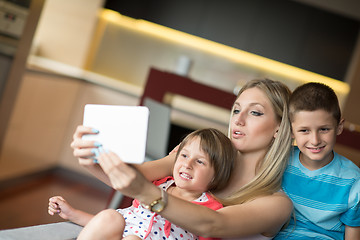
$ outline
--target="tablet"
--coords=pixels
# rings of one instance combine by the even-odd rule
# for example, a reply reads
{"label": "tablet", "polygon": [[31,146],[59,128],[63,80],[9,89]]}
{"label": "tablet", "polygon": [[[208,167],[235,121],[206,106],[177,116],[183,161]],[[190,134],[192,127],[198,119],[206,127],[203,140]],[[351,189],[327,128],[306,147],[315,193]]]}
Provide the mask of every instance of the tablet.
{"label": "tablet", "polygon": [[149,109],[144,106],[130,106],[110,105],[86,104],[84,110],[83,125],[99,130],[99,134],[91,135],[93,134],[85,135],[84,134],[83,139],[96,141],[102,144],[104,149],[114,152],[120,157],[122,161],[129,163],[139,164],[143,163],[145,158],[147,135],[149,115]]}

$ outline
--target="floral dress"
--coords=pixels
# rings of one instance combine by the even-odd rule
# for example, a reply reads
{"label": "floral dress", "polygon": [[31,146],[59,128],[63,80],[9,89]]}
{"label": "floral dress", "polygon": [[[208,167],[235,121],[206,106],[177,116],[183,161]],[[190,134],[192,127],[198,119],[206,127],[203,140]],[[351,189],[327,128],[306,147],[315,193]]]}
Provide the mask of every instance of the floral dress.
{"label": "floral dress", "polygon": [[[135,199],[130,207],[123,209],[117,209],[118,212],[122,214],[125,220],[126,224],[123,235],[123,237],[130,235],[136,235],[143,239],[155,240],[164,239],[176,239],[180,240],[183,239],[190,240],[197,239],[201,240],[208,239],[215,239],[213,238],[205,238],[199,237],[181,228],[176,225],[171,223],[160,215],[142,207],[138,200]],[[193,201],[193,203],[206,206],[215,210],[224,207],[207,192],[202,194],[199,198]],[[166,191],[170,186],[174,184],[174,179],[171,177],[166,177],[153,183]]]}

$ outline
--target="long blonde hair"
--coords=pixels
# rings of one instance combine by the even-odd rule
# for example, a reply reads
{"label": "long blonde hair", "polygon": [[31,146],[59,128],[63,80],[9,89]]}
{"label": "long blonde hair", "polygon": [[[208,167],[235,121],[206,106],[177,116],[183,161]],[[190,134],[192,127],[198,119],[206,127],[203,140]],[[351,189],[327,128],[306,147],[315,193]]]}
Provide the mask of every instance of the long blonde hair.
{"label": "long blonde hair", "polygon": [[280,82],[267,79],[257,79],[250,81],[244,85],[238,94],[237,98],[246,90],[255,87],[263,91],[270,101],[274,110],[276,117],[280,124],[276,138],[273,138],[268,150],[262,161],[259,162],[256,169],[256,175],[253,180],[243,186],[237,191],[230,196],[223,200],[226,205],[230,205],[239,204],[250,201],[260,196],[270,195],[280,190],[281,189],[282,177],[287,166],[292,144],[291,127],[289,117],[288,105],[291,92],[287,86]]}

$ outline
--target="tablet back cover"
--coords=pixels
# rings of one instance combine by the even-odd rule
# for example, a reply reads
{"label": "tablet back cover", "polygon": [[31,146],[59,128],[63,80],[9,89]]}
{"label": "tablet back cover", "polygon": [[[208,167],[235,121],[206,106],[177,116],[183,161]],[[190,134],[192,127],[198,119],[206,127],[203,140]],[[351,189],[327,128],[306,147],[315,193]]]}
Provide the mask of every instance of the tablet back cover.
{"label": "tablet back cover", "polygon": [[84,114],[83,125],[99,130],[99,134],[93,135],[84,135],[82,139],[93,140],[99,142],[103,145],[103,148],[116,153],[122,161],[129,163],[140,164],[144,162],[146,150],[146,146],[149,115],[149,109],[144,106],[131,106],[111,105],[87,104],[84,109]]}

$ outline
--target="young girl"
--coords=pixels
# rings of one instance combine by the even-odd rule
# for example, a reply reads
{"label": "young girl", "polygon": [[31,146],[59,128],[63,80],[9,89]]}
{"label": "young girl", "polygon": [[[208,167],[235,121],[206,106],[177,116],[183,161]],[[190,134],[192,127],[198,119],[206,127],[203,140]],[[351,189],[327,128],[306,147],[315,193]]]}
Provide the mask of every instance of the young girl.
{"label": "young girl", "polygon": [[[244,239],[272,239],[288,221],[293,209],[292,201],[281,190],[281,182],[284,170],[288,163],[292,143],[291,132],[288,110],[288,103],[291,92],[283,83],[267,79],[251,80],[242,87],[234,103],[229,128],[229,136],[238,153],[232,175],[227,187],[216,193],[216,197],[227,198],[227,206],[216,211],[196,205],[169,195],[167,204],[159,214],[168,219],[173,223],[201,236]],[[174,160],[174,153],[160,160],[149,162],[135,168],[124,163],[114,154],[105,154],[101,166],[93,164],[92,159],[92,149],[97,147],[93,141],[85,141],[80,138],[85,134],[94,134],[90,126],[79,126],[75,132],[71,146],[74,150],[73,155],[78,158],[80,164],[86,168],[94,175],[108,185],[130,197],[139,199],[143,203],[149,204],[161,197],[161,191],[149,182],[171,174],[170,170]]]}
{"label": "young girl", "polygon": [[[237,153],[230,140],[222,133],[215,129],[203,129],[195,131],[187,136],[180,145],[176,157],[175,164],[173,170],[173,177],[167,177],[154,182],[162,191],[166,191],[173,196],[205,206],[215,210],[219,209],[223,206],[214,198],[210,192],[217,192],[223,189],[227,185],[231,172],[233,168]],[[178,227],[156,213],[156,211],[161,211],[161,203],[156,210],[152,205],[152,211],[135,199],[131,207],[117,210],[121,215],[110,209],[101,212],[93,218],[93,216],[78,210],[74,209],[61,197],[51,197],[49,204],[49,214],[59,213],[62,218],[72,221],[80,225],[86,225],[77,239],[120,239],[127,236],[127,239],[196,239],[196,236],[189,232]],[[101,152],[97,159],[99,159],[101,165],[102,159]]]}

